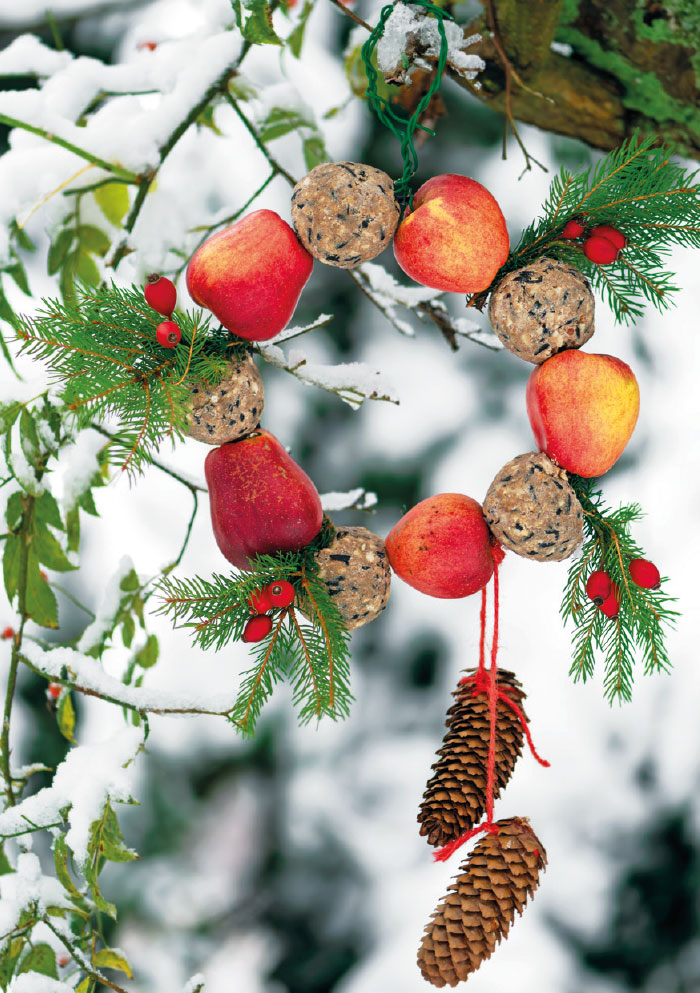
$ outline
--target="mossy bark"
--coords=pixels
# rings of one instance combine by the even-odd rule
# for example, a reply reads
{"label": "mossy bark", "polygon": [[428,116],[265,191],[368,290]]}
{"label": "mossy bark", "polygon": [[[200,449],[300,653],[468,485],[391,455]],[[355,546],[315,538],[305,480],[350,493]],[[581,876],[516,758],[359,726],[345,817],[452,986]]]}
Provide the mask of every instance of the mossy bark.
{"label": "mossy bark", "polygon": [[[497,29],[508,58],[528,88],[512,80],[511,108],[514,118],[550,131],[578,138],[597,148],[612,149],[637,129],[654,135],[689,157],[700,159],[700,7],[682,0],[590,0],[493,0]],[[505,112],[505,73],[484,16],[466,28],[467,35],[479,30],[484,40],[473,48],[487,61],[487,69],[480,75],[481,89],[476,91],[463,80],[454,78],[496,111]],[[550,49],[553,42],[571,47],[571,56]]]}

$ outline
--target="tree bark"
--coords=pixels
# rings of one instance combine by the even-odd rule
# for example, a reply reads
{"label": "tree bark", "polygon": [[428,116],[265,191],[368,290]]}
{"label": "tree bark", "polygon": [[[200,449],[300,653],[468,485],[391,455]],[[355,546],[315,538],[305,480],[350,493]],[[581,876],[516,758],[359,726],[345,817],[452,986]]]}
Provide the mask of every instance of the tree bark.
{"label": "tree bark", "polygon": [[[492,0],[498,34],[507,57],[527,88],[511,78],[511,110],[516,119],[559,134],[575,137],[601,150],[613,148],[637,129],[644,134],[652,134],[689,157],[700,159],[700,5],[685,0],[540,0]],[[506,112],[505,86],[506,74],[489,31],[485,15],[467,27],[465,34],[480,33],[484,40],[469,50],[479,53],[488,65],[479,78],[482,87],[478,90],[456,75],[452,78],[496,111]],[[571,46],[570,56],[561,52],[564,45]]]}

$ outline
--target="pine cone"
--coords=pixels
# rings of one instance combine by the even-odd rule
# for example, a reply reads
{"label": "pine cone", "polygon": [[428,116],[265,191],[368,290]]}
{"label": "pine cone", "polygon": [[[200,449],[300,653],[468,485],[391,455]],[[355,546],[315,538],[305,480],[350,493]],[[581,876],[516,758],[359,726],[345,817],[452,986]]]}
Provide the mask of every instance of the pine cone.
{"label": "pine cone", "polygon": [[539,874],[546,864],[546,852],[525,818],[510,818],[497,822],[498,834],[487,834],[482,837],[462,866],[460,874],[449,886],[446,896],[438,906],[426,928],[418,953],[418,964],[424,978],[436,987],[453,986],[469,977],[493,952],[498,942],[508,934],[516,912],[522,914],[528,896],[532,896],[539,883]]}
{"label": "pine cone", "polygon": [[[448,730],[438,754],[440,758],[432,767],[435,773],[428,782],[418,817],[421,835],[427,836],[429,844],[441,846],[469,831],[479,822],[486,809],[486,794],[490,724],[489,704],[486,692],[473,695],[474,683],[468,682],[460,685],[454,693],[456,701],[448,711],[446,723]],[[498,699],[497,706],[494,798],[498,797],[509,779],[523,745],[523,729],[515,713],[504,701]],[[520,708],[525,697],[521,685],[513,673],[502,669],[497,672],[497,684]],[[471,670],[467,675],[473,675],[477,670]]]}

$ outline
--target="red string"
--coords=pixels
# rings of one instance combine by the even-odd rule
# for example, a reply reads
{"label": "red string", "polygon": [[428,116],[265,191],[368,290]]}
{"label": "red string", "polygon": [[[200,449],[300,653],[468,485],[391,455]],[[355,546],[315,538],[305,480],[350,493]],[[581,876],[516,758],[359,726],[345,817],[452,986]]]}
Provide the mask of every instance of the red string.
{"label": "red string", "polygon": [[485,586],[482,590],[480,621],[480,646],[479,667],[475,673],[460,680],[460,685],[473,682],[473,696],[485,693],[489,699],[490,731],[487,765],[486,802],[486,819],[479,825],[437,850],[434,854],[435,861],[446,861],[458,848],[481,832],[498,833],[498,827],[493,821],[495,774],[497,705],[499,698],[512,709],[519,720],[534,758],[544,766],[550,766],[549,762],[540,757],[535,748],[524,713],[518,705],[497,683],[497,662],[499,631],[499,577],[498,568],[506,555],[501,546],[494,542],[493,548],[494,564],[494,616],[490,671],[485,669],[485,639],[487,594]]}

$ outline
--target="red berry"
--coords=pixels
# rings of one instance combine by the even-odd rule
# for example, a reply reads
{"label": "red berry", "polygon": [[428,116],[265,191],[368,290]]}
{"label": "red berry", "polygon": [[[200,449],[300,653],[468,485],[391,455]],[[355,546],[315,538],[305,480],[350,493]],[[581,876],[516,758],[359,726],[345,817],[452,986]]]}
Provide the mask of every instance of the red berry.
{"label": "red berry", "polygon": [[610,595],[612,591],[612,583],[608,572],[598,570],[591,573],[586,583],[586,594],[597,606],[601,606]]}
{"label": "red berry", "polygon": [[147,283],[144,289],[144,294],[148,305],[163,316],[170,317],[175,309],[177,294],[176,288],[172,281],[153,272],[147,278]]}
{"label": "red berry", "polygon": [[2,631],[1,638],[7,640],[14,638],[15,633],[14,629],[10,626],[8,626]]}
{"label": "red berry", "polygon": [[610,594],[598,608],[601,612],[611,619],[617,617],[619,613],[620,602],[619,597],[619,589],[613,582]]}
{"label": "red berry", "polygon": [[58,699],[61,694],[62,690],[62,685],[55,683],[49,683],[47,691],[49,696],[54,700]]}
{"label": "red berry", "polygon": [[40,575],[42,579],[46,582],[48,582],[48,578],[47,574],[44,570],[40,570]]}
{"label": "red berry", "polygon": [[158,47],[156,42],[152,41],[142,41],[138,46],[139,50],[143,50],[154,51]]}
{"label": "red berry", "polygon": [[175,322],[169,321],[164,321],[156,328],[156,337],[159,344],[166,348],[173,348],[181,341],[181,331],[179,327]]}
{"label": "red berry", "polygon": [[621,232],[613,226],[605,225],[600,225],[593,228],[590,233],[591,237],[601,237],[605,238],[609,241],[619,250],[623,249],[627,245],[627,240]]}
{"label": "red berry", "polygon": [[293,585],[287,581],[278,581],[267,586],[266,590],[269,594],[273,606],[282,608],[290,606],[294,602],[295,593]]}
{"label": "red berry", "polygon": [[583,247],[584,255],[591,261],[599,265],[605,265],[610,264],[616,260],[620,250],[611,241],[604,237],[598,236],[591,236],[585,240]]}
{"label": "red berry", "polygon": [[661,578],[658,568],[650,561],[643,559],[632,559],[629,564],[629,573],[634,583],[638,586],[647,589],[654,589],[659,587]]}
{"label": "red berry", "polygon": [[575,219],[571,219],[566,223],[561,236],[563,239],[572,240],[577,239],[584,233],[584,225]]}
{"label": "red berry", "polygon": [[273,604],[269,590],[269,586],[265,588],[257,590],[248,598],[248,606],[253,614],[264,614],[272,609]]}
{"label": "red berry", "polygon": [[269,635],[272,628],[272,618],[267,615],[256,615],[246,623],[243,634],[243,640],[246,642],[259,642]]}

